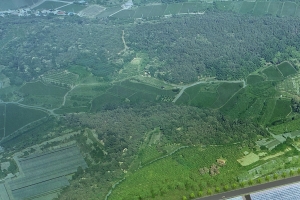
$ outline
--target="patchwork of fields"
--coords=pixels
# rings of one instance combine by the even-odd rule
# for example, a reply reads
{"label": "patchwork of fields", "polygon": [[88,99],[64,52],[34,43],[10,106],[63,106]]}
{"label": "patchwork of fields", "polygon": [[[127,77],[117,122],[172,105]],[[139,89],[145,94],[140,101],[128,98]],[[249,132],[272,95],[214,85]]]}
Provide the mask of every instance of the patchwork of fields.
{"label": "patchwork of fields", "polygon": [[[146,6],[142,6],[135,8],[127,10],[123,10],[116,8],[108,8],[105,13],[101,13],[98,17],[102,17],[123,18],[150,18],[155,17],[181,14],[202,14],[208,9],[214,8],[225,11],[229,11],[236,12],[242,14],[264,15],[285,16],[300,16],[300,5],[294,2],[266,1],[255,1],[251,2],[247,1],[215,1],[214,3],[202,2],[191,2],[168,4],[152,5]],[[110,9],[112,10],[110,13]]]}

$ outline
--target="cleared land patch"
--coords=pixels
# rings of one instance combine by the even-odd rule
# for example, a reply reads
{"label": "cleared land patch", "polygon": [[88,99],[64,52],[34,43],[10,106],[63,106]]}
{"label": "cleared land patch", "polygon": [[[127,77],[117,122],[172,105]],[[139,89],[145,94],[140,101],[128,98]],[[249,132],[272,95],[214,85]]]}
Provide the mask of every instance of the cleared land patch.
{"label": "cleared land patch", "polygon": [[218,108],[224,105],[236,92],[242,88],[242,83],[221,83],[217,89],[218,97],[218,99],[214,102],[213,107]]}
{"label": "cleared land patch", "polygon": [[66,86],[70,87],[70,86],[74,85],[79,77],[79,75],[69,72],[65,70],[66,71],[56,71],[47,73],[41,76],[41,80],[46,83],[50,83],[57,84],[61,86]]}
{"label": "cleared land patch", "polygon": [[257,3],[255,2],[251,2],[243,1],[242,5],[239,11],[239,13],[244,14],[252,13],[255,5]]}
{"label": "cleared land patch", "polygon": [[178,3],[174,4],[168,4],[168,5],[164,13],[164,15],[178,14],[183,4],[181,3]]}
{"label": "cleared land patch", "polygon": [[298,5],[294,2],[291,2],[287,1],[283,3],[283,6],[281,12],[281,16],[294,16],[297,6]]}
{"label": "cleared land patch", "polygon": [[97,5],[92,5],[88,6],[88,7],[84,9],[79,12],[79,15],[91,18],[93,18],[100,14],[103,10],[104,11],[105,8],[101,6]]}
{"label": "cleared land patch", "polygon": [[176,102],[176,104],[181,105],[188,105],[202,108],[203,107],[211,107],[218,97],[217,90],[217,88],[219,84],[200,84],[187,88],[184,92]]}
{"label": "cleared land patch", "polygon": [[256,4],[254,9],[253,12],[254,15],[265,15],[267,13],[270,2],[268,1],[256,1]]}
{"label": "cleared land patch", "polygon": [[293,74],[296,74],[297,72],[293,66],[288,62],[284,62],[280,64],[276,67],[280,70],[284,77],[286,77]]}
{"label": "cleared land patch", "polygon": [[61,8],[60,9],[60,10],[68,12],[72,12],[77,13],[81,11],[86,8],[86,6],[78,4],[72,4],[65,6]]}
{"label": "cleared land patch", "polygon": [[249,75],[247,78],[247,84],[251,84],[250,85],[258,83],[264,81],[264,78],[262,76],[256,75]]}
{"label": "cleared land patch", "polygon": [[276,103],[272,116],[270,120],[270,122],[273,122],[284,119],[291,111],[291,104],[289,100],[277,100]]}
{"label": "cleared land patch", "polygon": [[19,91],[24,94],[24,99],[21,103],[28,105],[37,105],[42,106],[48,108],[55,108],[61,105],[63,101],[63,96],[67,93],[68,89],[59,87],[51,84],[47,84],[47,85],[39,81],[38,82],[28,83],[27,83],[21,87]]}
{"label": "cleared land patch", "polygon": [[63,2],[51,1],[45,1],[45,2],[34,8],[34,9],[38,10],[49,9],[55,9],[62,6],[67,5],[67,4]]}
{"label": "cleared land patch", "polygon": [[276,68],[272,66],[262,71],[266,76],[267,76],[268,80],[282,80],[283,78],[283,77],[280,71]]}
{"label": "cleared land patch", "polygon": [[242,166],[247,166],[258,161],[259,160],[259,156],[258,155],[251,152],[252,153],[250,153],[247,155],[237,160]]}
{"label": "cleared land patch", "polygon": [[280,14],[281,8],[283,4],[282,2],[278,1],[270,1],[268,12],[268,14],[275,16]]}

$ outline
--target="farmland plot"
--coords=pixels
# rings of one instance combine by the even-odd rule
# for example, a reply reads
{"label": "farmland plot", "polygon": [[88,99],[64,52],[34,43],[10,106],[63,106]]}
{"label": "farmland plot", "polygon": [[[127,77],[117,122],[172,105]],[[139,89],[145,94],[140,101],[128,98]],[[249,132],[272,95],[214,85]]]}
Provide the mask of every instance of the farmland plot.
{"label": "farmland plot", "polygon": [[5,135],[7,136],[10,134],[26,125],[43,118],[47,116],[48,114],[42,111],[32,109],[24,108],[14,104],[6,104],[5,121]]}
{"label": "farmland plot", "polygon": [[151,6],[142,6],[137,8],[135,13],[134,18],[144,18],[148,17],[149,13],[151,12],[152,8]]}
{"label": "farmland plot", "polygon": [[153,5],[152,8],[148,8],[152,10],[151,11],[148,16],[149,17],[163,16],[165,11],[167,7],[167,4],[164,4],[160,5]]}
{"label": "farmland plot", "polygon": [[247,84],[251,84],[250,85],[259,83],[260,82],[264,81],[264,78],[262,76],[256,75],[249,75],[247,78]]}
{"label": "farmland plot", "polygon": [[236,92],[242,88],[242,87],[241,83],[223,83],[221,84],[220,84],[217,90],[218,94],[218,99],[214,102],[213,107],[218,108],[224,105]]}
{"label": "farmland plot", "polygon": [[297,6],[296,3],[287,1],[285,2],[283,2],[283,6],[281,12],[281,14],[279,15],[284,16],[294,16]]}
{"label": "farmland plot", "polygon": [[70,86],[74,85],[79,77],[79,75],[66,71],[55,71],[57,72],[52,72],[45,74],[41,76],[41,80],[46,83],[52,83],[70,87]]}
{"label": "farmland plot", "polygon": [[239,13],[243,14],[252,13],[255,5],[257,3],[255,2],[251,2],[243,1],[243,3],[239,11]]}
{"label": "farmland plot", "polygon": [[268,80],[282,80],[283,78],[283,77],[280,71],[276,68],[272,66],[270,67],[266,68],[268,69],[263,70],[263,73],[267,76]]}
{"label": "farmland plot", "polygon": [[277,121],[277,120],[281,120],[285,118],[291,111],[291,104],[289,100],[277,100],[276,103],[272,116],[270,120],[271,123]]}
{"label": "farmland plot", "polygon": [[254,15],[265,15],[267,13],[270,2],[266,1],[266,2],[261,1],[257,1],[253,12]]}
{"label": "farmland plot", "polygon": [[234,2],[230,1],[217,1],[215,2],[217,9],[226,11],[230,11],[232,10],[234,6]]}
{"label": "farmland plot", "polygon": [[183,5],[182,3],[178,4],[180,3],[177,3],[173,4],[168,4],[168,5],[164,13],[164,15],[168,15],[173,14],[173,15],[178,14],[181,9]]}
{"label": "farmland plot", "polygon": [[280,64],[276,67],[282,72],[280,73],[282,73],[284,77],[286,77],[290,75],[295,74],[297,72],[293,66],[288,62],[284,62]]}
{"label": "farmland plot", "polygon": [[280,14],[283,3],[279,1],[270,1],[269,7],[267,13],[268,11],[268,14],[275,16]]}
{"label": "farmland plot", "polygon": [[72,4],[65,6],[61,8],[60,9],[60,10],[68,12],[72,12],[77,13],[81,11],[86,8],[86,6],[77,4]]}
{"label": "farmland plot", "polygon": [[66,3],[53,1],[45,1],[45,2],[34,8],[35,9],[39,10],[48,9],[55,9],[62,6],[67,5]]}
{"label": "farmland plot", "polygon": [[118,12],[111,17],[115,18],[133,18],[135,14],[135,11],[133,10],[123,10],[119,12]]}
{"label": "farmland plot", "polygon": [[183,13],[193,13],[198,12],[198,3],[183,3],[183,5],[180,11],[178,12]]}

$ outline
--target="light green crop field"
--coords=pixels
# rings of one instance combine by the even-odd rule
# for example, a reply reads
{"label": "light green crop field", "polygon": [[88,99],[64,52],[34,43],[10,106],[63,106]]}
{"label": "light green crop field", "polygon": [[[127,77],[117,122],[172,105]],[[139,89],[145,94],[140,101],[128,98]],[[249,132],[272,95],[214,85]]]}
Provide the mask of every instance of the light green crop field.
{"label": "light green crop field", "polygon": [[45,1],[45,2],[38,6],[33,9],[39,10],[48,9],[55,9],[62,6],[67,5],[66,3],[53,1]]}
{"label": "light green crop field", "polygon": [[283,120],[291,111],[291,104],[290,100],[277,100],[276,103],[275,108],[274,108],[272,116],[270,120],[270,123],[272,123],[276,121]]}
{"label": "light green crop field", "polygon": [[218,97],[218,99],[214,102],[213,106],[214,108],[218,108],[222,106],[238,91],[242,88],[242,83],[222,83],[222,85],[221,83],[217,89]]}
{"label": "light green crop field", "polygon": [[87,6],[76,4],[71,4],[66,6],[65,6],[61,8],[60,9],[60,10],[68,12],[72,12],[77,13],[86,8]]}
{"label": "light green crop field", "polygon": [[287,2],[283,2],[283,6],[280,14],[282,16],[294,16],[297,6],[298,5],[294,2],[293,2],[285,1]]}
{"label": "light green crop field", "polygon": [[263,73],[267,76],[268,80],[282,80],[283,78],[283,77],[280,71],[276,68],[272,66],[270,67],[266,68],[268,69],[263,70]]}
{"label": "light green crop field", "polygon": [[296,74],[297,72],[293,66],[288,62],[284,62],[280,64],[276,67],[280,70],[284,77],[286,77],[290,75]]}
{"label": "light green crop field", "polygon": [[183,5],[182,3],[178,3],[174,4],[168,4],[168,5],[164,13],[164,15],[177,14],[178,14],[181,9]]}
{"label": "light green crop field", "polygon": [[243,1],[242,5],[239,11],[239,13],[243,14],[252,13],[255,6],[256,2],[251,2]]}
{"label": "light green crop field", "polygon": [[275,16],[280,14],[283,3],[279,1],[270,1],[268,12],[268,14]]}
{"label": "light green crop field", "polygon": [[252,84],[256,84],[265,80],[264,79],[262,76],[256,75],[249,75],[247,78],[247,84],[254,85]]}
{"label": "light green crop field", "polygon": [[268,9],[270,2],[268,1],[257,1],[254,9],[253,12],[254,15],[263,15],[267,14]]}

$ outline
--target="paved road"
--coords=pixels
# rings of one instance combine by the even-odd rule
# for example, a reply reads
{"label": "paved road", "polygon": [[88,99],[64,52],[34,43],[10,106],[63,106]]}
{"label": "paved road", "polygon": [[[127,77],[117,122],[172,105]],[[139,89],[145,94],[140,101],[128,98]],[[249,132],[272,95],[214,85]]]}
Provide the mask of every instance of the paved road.
{"label": "paved road", "polygon": [[[295,176],[293,177],[292,177],[284,179],[271,182],[253,186],[245,188],[243,188],[232,191],[222,193],[206,197],[198,198],[194,200],[217,200],[229,198],[237,196],[239,196],[256,192],[262,190],[270,189],[271,188],[280,186],[297,182],[300,182],[300,176]],[[225,198],[221,198],[224,196],[225,196]]]}

